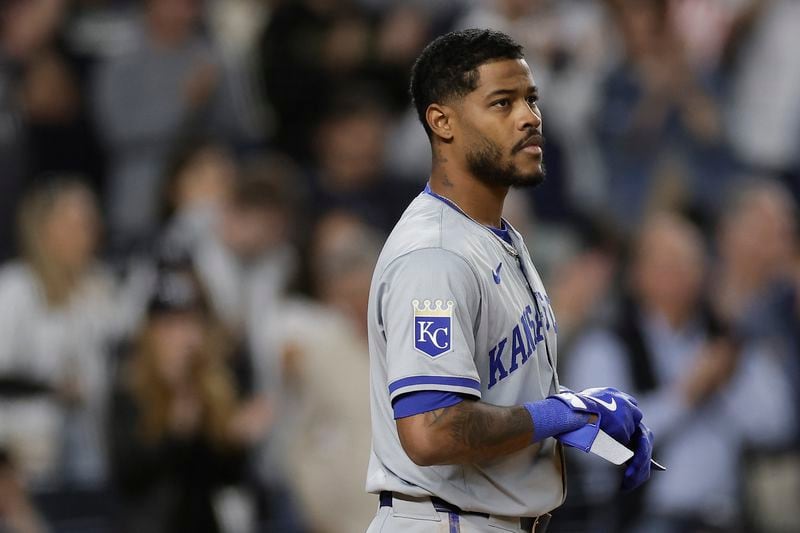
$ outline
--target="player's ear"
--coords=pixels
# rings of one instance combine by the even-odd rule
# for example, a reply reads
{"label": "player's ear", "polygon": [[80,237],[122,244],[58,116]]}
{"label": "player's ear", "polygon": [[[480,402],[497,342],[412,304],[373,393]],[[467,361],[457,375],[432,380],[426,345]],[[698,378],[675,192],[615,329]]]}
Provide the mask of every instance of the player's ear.
{"label": "player's ear", "polygon": [[453,139],[452,122],[452,108],[434,103],[429,105],[426,111],[426,119],[428,124],[434,135],[447,142]]}

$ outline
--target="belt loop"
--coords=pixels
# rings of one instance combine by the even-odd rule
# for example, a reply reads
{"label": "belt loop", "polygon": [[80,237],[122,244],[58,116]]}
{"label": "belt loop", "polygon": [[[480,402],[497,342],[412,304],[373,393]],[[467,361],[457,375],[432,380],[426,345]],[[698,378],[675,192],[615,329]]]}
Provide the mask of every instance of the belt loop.
{"label": "belt loop", "polygon": [[506,531],[517,531],[524,527],[521,518],[517,517],[494,515],[490,515],[487,520],[487,524],[491,527]]}
{"label": "belt loop", "polygon": [[552,515],[549,513],[544,513],[536,518],[533,526],[532,533],[545,533],[549,525]]}
{"label": "belt loop", "polygon": [[393,516],[407,518],[435,521],[440,522],[441,519],[429,497],[412,497],[397,493],[392,493],[392,502]]}

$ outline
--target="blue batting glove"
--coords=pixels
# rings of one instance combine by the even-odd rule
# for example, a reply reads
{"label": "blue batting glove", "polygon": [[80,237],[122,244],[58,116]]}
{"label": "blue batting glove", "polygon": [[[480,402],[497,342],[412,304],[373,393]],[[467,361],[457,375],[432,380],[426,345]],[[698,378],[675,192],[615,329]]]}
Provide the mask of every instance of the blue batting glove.
{"label": "blue batting glove", "polygon": [[636,488],[648,480],[651,474],[651,462],[653,447],[654,437],[652,432],[644,423],[640,422],[637,429],[633,435],[630,443],[635,455],[629,460],[623,477],[622,486],[622,492],[629,492]]}
{"label": "blue batting glove", "polygon": [[627,445],[642,418],[642,414],[633,397],[614,388],[591,388],[575,394],[567,389],[551,397],[561,401],[574,411],[597,415],[598,419],[595,424],[590,424],[578,430],[557,436],[558,440],[567,445],[579,448],[588,452],[600,429],[622,444]]}

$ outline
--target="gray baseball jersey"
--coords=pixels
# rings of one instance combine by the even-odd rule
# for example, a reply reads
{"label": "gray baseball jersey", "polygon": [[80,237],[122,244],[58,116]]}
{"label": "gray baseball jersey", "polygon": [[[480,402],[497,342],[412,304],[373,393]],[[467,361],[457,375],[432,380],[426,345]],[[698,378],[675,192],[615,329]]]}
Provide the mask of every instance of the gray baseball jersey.
{"label": "gray baseball jersey", "polygon": [[556,360],[556,325],[550,303],[520,235],[510,227],[511,244],[486,227],[468,217],[457,206],[425,189],[409,206],[385,243],[374,273],[370,293],[368,319],[371,383],[372,449],[366,486],[369,492],[393,491],[412,496],[435,495],[465,510],[505,516],[536,516],[556,508],[564,501],[565,489],[561,447],[551,438],[504,457],[478,464],[421,467],[412,462],[401,446],[393,414],[392,399],[417,390],[458,392],[494,405],[509,406],[540,400],[557,391]]}

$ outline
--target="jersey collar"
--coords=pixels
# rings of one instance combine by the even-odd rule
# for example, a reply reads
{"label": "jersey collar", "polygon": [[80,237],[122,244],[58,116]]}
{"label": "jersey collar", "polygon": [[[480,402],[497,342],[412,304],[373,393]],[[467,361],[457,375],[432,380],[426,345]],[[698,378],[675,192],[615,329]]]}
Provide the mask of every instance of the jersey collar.
{"label": "jersey collar", "polygon": [[436,193],[430,187],[429,181],[426,185],[423,192],[441,201],[460,214],[481,227],[490,232],[493,237],[497,239],[507,252],[516,257],[519,255],[515,247],[511,242],[511,235],[514,231],[513,227],[504,219],[501,216],[501,228],[497,228],[480,223],[470,216],[454,202],[450,199]]}

